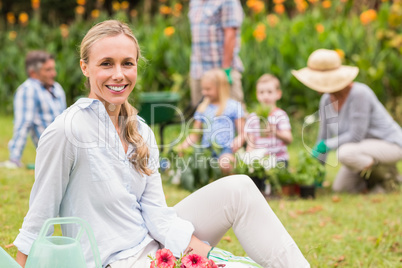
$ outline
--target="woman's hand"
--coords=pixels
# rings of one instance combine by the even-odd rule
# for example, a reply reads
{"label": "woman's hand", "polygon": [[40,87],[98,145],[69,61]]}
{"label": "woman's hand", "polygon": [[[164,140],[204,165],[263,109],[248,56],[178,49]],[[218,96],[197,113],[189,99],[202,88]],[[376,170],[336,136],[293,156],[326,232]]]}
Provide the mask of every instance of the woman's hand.
{"label": "woman's hand", "polygon": [[26,261],[28,256],[19,251],[17,253],[16,260],[19,265],[23,267],[25,267]]}

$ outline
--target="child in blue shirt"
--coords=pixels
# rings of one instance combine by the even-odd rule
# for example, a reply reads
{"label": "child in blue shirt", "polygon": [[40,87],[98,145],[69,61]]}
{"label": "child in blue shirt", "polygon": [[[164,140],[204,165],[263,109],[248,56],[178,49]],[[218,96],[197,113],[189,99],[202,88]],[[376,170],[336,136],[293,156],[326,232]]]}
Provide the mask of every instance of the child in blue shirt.
{"label": "child in blue shirt", "polygon": [[[244,126],[245,122],[244,113],[241,103],[230,98],[230,87],[226,75],[222,69],[213,69],[206,72],[203,76],[201,81],[203,101],[199,106],[194,116],[194,121],[192,133],[186,139],[182,144],[178,146],[178,150],[180,151],[191,146],[201,146],[201,148],[207,148],[212,149],[213,153],[218,159],[220,169],[224,175],[231,174],[233,169],[232,164],[235,160],[234,153],[241,147],[244,142]],[[201,134],[202,135],[201,145],[198,144]]]}

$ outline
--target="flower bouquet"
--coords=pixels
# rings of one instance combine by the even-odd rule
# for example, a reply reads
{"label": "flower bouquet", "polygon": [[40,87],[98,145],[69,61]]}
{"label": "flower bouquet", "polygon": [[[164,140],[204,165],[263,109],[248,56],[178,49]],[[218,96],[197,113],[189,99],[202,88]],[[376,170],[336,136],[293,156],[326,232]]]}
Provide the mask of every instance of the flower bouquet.
{"label": "flower bouquet", "polygon": [[212,260],[208,259],[197,254],[189,254],[192,250],[191,248],[185,251],[183,255],[177,260],[169,249],[163,248],[165,249],[159,249],[156,253],[155,257],[147,256],[152,260],[150,268],[212,268],[225,267],[225,264],[217,264]]}

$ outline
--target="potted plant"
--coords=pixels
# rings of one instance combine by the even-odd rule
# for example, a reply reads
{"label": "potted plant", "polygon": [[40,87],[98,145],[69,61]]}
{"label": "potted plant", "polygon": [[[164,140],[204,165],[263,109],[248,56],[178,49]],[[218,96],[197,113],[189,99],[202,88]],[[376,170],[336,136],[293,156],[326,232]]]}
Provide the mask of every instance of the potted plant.
{"label": "potted plant", "polygon": [[315,198],[315,190],[317,185],[321,184],[324,178],[325,172],[325,168],[323,164],[312,156],[305,150],[300,150],[298,157],[298,162],[296,170],[296,174],[294,176],[295,182],[299,185],[300,189],[300,196],[303,198]]}
{"label": "potted plant", "polygon": [[[212,180],[218,179],[221,175],[219,166],[216,160],[213,164],[214,159],[210,150],[205,150],[198,148],[194,148],[190,147],[182,151],[180,155],[174,150],[170,150],[168,154],[171,159],[172,163],[171,167],[172,169],[171,175],[170,182],[178,184],[183,188],[190,191],[194,191],[208,184]],[[172,181],[176,178],[176,182]]]}
{"label": "potted plant", "polygon": [[283,168],[277,167],[276,166],[277,172],[278,181],[281,186],[281,194],[285,196],[293,196],[299,193],[299,188],[297,184],[295,182],[294,174],[291,172],[286,168],[282,167]]}
{"label": "potted plant", "polygon": [[276,173],[273,167],[274,162],[270,156],[264,156],[264,150],[258,150],[260,149],[249,152],[240,151],[236,155],[236,159],[235,172],[238,174],[245,174],[249,176],[257,186],[261,192],[265,192],[265,188],[267,183],[271,184],[273,190],[280,191],[280,184],[278,183]]}

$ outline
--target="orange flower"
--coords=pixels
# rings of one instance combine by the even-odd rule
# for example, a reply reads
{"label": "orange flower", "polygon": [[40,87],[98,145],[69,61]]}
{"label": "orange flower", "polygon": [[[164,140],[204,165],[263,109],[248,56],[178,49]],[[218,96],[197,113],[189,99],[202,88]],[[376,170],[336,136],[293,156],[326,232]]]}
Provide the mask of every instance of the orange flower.
{"label": "orange flower", "polygon": [[78,5],[84,6],[86,4],[86,0],[78,0],[76,1]]}
{"label": "orange flower", "polygon": [[259,1],[257,0],[248,0],[246,3],[247,7],[251,8],[254,4],[256,1]]}
{"label": "orange flower", "polygon": [[327,9],[331,7],[332,4],[330,0],[326,0],[322,2],[322,4],[323,8]]}
{"label": "orange flower", "polygon": [[268,15],[267,16],[267,20],[270,27],[275,27],[279,21],[278,15],[277,17],[275,14],[270,14]]}
{"label": "orange flower", "polygon": [[283,4],[285,1],[286,0],[273,0],[274,4]]}
{"label": "orange flower", "polygon": [[172,12],[171,8],[165,5],[162,5],[160,8],[160,13],[164,15],[167,15],[171,13]]}
{"label": "orange flower", "polygon": [[316,24],[315,27],[317,32],[321,34],[322,33],[324,32],[325,28],[322,24],[318,23],[320,24]]}
{"label": "orange flower", "polygon": [[7,16],[7,22],[10,24],[15,24],[16,20],[14,13],[10,12],[8,12],[6,16]]}
{"label": "orange flower", "polygon": [[40,6],[40,0],[31,0],[31,5],[34,10],[37,10]]}
{"label": "orange flower", "polygon": [[95,9],[91,11],[91,17],[95,19],[99,17],[100,13],[101,12],[97,9]]}
{"label": "orange flower", "polygon": [[112,4],[112,9],[115,11],[119,11],[121,7],[120,3],[117,1],[113,1]]}
{"label": "orange flower", "polygon": [[264,10],[265,6],[265,4],[261,1],[256,1],[252,8],[253,12],[257,14],[262,12]]}
{"label": "orange flower", "polygon": [[182,5],[178,3],[177,2],[174,6],[173,10],[172,11],[173,16],[178,17],[181,15]]}
{"label": "orange flower", "polygon": [[298,11],[302,13],[305,12],[306,8],[307,10],[308,4],[306,1],[302,0],[301,1],[299,0],[295,0],[296,4],[296,7]]}
{"label": "orange flower", "polygon": [[84,7],[80,5],[81,6],[77,6],[75,9],[75,12],[80,15],[83,15],[85,12],[85,7]]}
{"label": "orange flower", "polygon": [[164,30],[164,35],[169,37],[170,36],[174,34],[175,32],[175,28],[171,26],[170,27],[166,27]]}
{"label": "orange flower", "polygon": [[130,4],[129,3],[128,1],[123,1],[121,4],[121,9],[126,10],[128,9]]}
{"label": "orange flower", "polygon": [[181,11],[183,6],[181,5],[183,4],[177,3],[174,5],[174,9],[177,11]]}
{"label": "orange flower", "polygon": [[263,41],[266,37],[266,35],[265,24],[261,23],[258,23],[257,27],[256,28],[253,33],[253,35],[256,39],[259,42]]}
{"label": "orange flower", "polygon": [[373,21],[377,18],[377,14],[375,10],[373,9],[369,9],[369,10],[362,12],[360,16],[360,20],[363,25],[366,25]]}
{"label": "orange flower", "polygon": [[11,41],[14,41],[15,40],[17,36],[17,32],[15,31],[10,31],[8,37]]}
{"label": "orange flower", "polygon": [[138,13],[139,12],[135,9],[132,9],[130,12],[130,16],[133,17],[137,17]]}
{"label": "orange flower", "polygon": [[18,18],[20,23],[24,25],[28,22],[29,18],[28,14],[25,12],[23,12],[19,14],[19,18]]}
{"label": "orange flower", "polygon": [[60,31],[63,38],[67,38],[69,34],[69,30],[67,25],[65,24],[61,24],[59,28],[60,28]]}
{"label": "orange flower", "polygon": [[318,0],[307,0],[312,4],[314,4],[318,2]]}
{"label": "orange flower", "polygon": [[248,0],[246,4],[253,12],[257,14],[263,11],[265,7],[265,5],[262,1],[258,0]]}
{"label": "orange flower", "polygon": [[335,49],[336,52],[342,60],[345,58],[345,54],[343,50],[341,49]]}
{"label": "orange flower", "polygon": [[274,6],[274,9],[275,13],[279,14],[283,14],[285,12],[285,8],[284,5],[280,4],[278,4]]}

